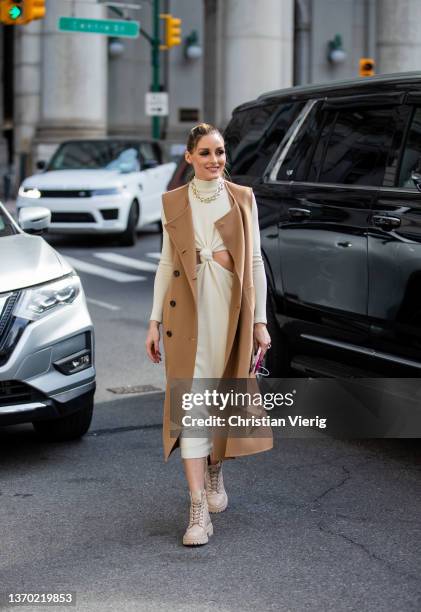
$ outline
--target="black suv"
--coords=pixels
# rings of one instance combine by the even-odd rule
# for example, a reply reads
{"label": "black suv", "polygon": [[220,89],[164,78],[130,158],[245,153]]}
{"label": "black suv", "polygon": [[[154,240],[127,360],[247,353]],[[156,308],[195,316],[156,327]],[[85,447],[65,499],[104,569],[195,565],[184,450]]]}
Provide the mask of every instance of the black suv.
{"label": "black suv", "polygon": [[272,376],[303,374],[307,376],[419,377],[421,368],[421,73],[410,72],[293,88],[268,93],[236,108],[224,134],[228,156],[228,166],[233,182],[252,186],[258,203],[262,250],[268,279],[268,324],[273,343],[266,360]]}

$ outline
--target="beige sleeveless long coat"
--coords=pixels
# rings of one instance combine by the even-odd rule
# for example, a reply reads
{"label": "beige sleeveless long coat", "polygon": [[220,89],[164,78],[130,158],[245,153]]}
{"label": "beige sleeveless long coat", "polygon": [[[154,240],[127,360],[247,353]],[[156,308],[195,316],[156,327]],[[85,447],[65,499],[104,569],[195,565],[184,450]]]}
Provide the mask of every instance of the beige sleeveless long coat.
{"label": "beige sleeveless long coat", "polygon": [[[173,257],[173,275],[164,299],[162,329],[167,380],[163,416],[163,443],[165,462],[179,443],[178,436],[171,435],[170,394],[170,381],[174,379],[192,379],[195,366],[198,327],[196,277],[196,255],[192,214],[188,196],[188,184],[174,190],[164,193],[162,198],[166,222],[165,227],[169,235]],[[234,261],[234,271],[229,318],[229,329],[226,346],[224,372],[222,378],[250,378],[250,388],[258,391],[255,376],[249,373],[253,349],[253,324],[255,300],[252,269],[253,244],[252,235],[252,190],[225,180],[231,206],[230,211],[216,221],[215,225]],[[249,437],[239,437],[229,434],[214,439],[214,455],[221,459],[257,453],[273,447],[273,437],[271,427],[262,425]],[[258,416],[265,416],[266,412],[262,409]]]}

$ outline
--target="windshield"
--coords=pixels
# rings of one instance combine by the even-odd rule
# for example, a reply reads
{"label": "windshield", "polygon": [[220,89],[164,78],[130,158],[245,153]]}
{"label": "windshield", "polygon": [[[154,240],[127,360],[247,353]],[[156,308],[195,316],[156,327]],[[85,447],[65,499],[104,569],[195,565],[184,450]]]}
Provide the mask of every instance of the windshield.
{"label": "windshield", "polygon": [[8,236],[13,235],[19,233],[15,227],[10,219],[6,214],[0,204],[0,237]]}
{"label": "windshield", "polygon": [[116,170],[127,172],[140,170],[139,149],[139,143],[102,141],[95,142],[91,141],[83,142],[68,142],[62,144],[53,156],[46,170],[94,169]]}

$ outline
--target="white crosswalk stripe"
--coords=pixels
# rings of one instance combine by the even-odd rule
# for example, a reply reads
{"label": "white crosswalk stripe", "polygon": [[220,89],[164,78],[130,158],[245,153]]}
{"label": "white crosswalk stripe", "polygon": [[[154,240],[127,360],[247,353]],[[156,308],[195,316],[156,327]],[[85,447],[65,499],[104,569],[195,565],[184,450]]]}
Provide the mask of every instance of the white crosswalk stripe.
{"label": "white crosswalk stripe", "polygon": [[88,297],[86,297],[87,302],[104,308],[108,310],[117,311],[115,310],[120,310],[120,307],[106,302]]}
{"label": "white crosswalk stripe", "polygon": [[138,275],[133,275],[100,266],[65,255],[66,260],[78,271],[97,276],[122,283],[143,281],[147,280],[147,277]]}
{"label": "white crosswalk stripe", "polygon": [[129,257],[117,253],[107,252],[109,253],[99,252],[95,252],[94,256],[104,261],[121,265],[138,270],[154,272],[157,270],[157,264]]}
{"label": "white crosswalk stripe", "polygon": [[159,252],[149,252],[144,255],[146,256],[155,259],[159,260],[161,256],[161,253]]}

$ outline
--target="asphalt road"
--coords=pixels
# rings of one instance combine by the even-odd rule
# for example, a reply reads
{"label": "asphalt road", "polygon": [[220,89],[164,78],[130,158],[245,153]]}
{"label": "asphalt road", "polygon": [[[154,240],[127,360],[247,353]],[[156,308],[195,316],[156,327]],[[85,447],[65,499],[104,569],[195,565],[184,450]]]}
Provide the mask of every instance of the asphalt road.
{"label": "asphalt road", "polygon": [[[178,451],[164,464],[162,456],[160,420],[163,396],[159,393],[98,403],[91,431],[79,442],[60,444],[41,444],[28,425],[0,431],[0,487],[2,536],[0,554],[1,592],[76,592],[76,610],[86,612],[175,612],[245,612],[250,611],[311,612],[418,612],[421,608],[421,530],[420,447],[417,440],[352,442],[329,440],[280,439],[277,432],[274,450],[224,463],[225,479],[230,501],[227,511],[213,516],[214,534],[206,547],[186,548],[180,543],[188,518],[188,501]],[[64,610],[47,606],[29,609]]]}
{"label": "asphalt road", "polygon": [[[95,328],[97,383],[96,401],[112,400],[121,395],[116,390],[130,391],[130,388],[146,385],[150,385],[159,391],[165,389],[164,362],[155,365],[147,358],[144,346],[152,306],[153,284],[160,253],[160,235],[155,225],[151,225],[141,233],[135,247],[121,247],[109,237],[96,237],[74,238],[54,236],[48,236],[49,243],[67,258],[80,275],[87,299],[89,309]],[[163,355],[163,344],[161,339],[160,346]]]}
{"label": "asphalt road", "polygon": [[[140,235],[136,247],[124,249],[106,239],[67,240],[51,239],[55,247],[72,261],[81,274],[96,332],[96,359],[98,382],[94,419],[89,433],[80,441],[61,444],[41,444],[28,424],[0,429],[0,512],[2,531],[0,551],[0,591],[4,600],[6,592],[76,592],[76,611],[96,612],[239,611],[322,612],[419,612],[421,608],[421,444],[416,440],[341,441],[329,439],[285,439],[275,430],[275,450],[225,463],[224,474],[230,501],[227,511],[213,517],[215,533],[206,547],[184,548],[181,541],[188,518],[188,497],[178,451],[164,464],[160,439],[165,366],[149,363],[144,353],[144,339],[151,307],[154,271],[144,264],[156,264],[160,238],[152,227]],[[64,610],[63,606],[26,606],[26,610]],[[149,389],[156,386],[158,393],[132,393]]]}

